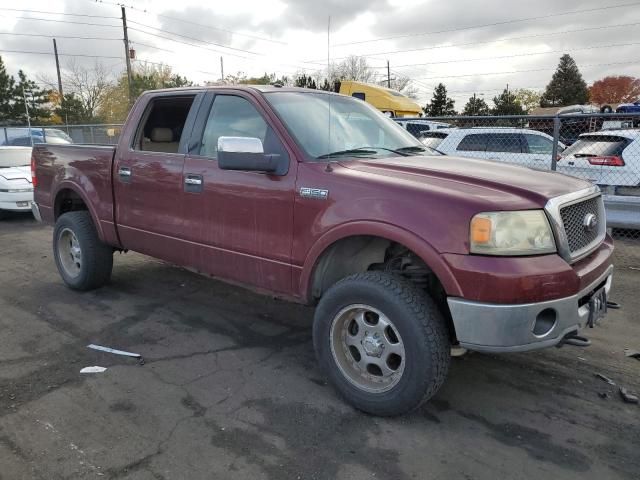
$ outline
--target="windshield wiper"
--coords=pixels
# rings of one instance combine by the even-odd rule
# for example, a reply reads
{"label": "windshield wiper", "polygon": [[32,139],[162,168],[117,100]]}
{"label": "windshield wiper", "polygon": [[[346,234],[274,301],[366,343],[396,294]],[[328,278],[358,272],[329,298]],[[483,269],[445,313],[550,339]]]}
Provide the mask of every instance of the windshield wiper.
{"label": "windshield wiper", "polygon": [[360,147],[362,148],[357,148],[338,151],[325,154],[318,156],[317,159],[323,159],[330,158],[336,156],[346,155],[351,154],[374,154],[377,152],[371,149],[376,147]]}
{"label": "windshield wiper", "polygon": [[408,146],[399,148],[395,150],[396,153],[415,152],[423,152],[427,150],[427,148],[420,146],[415,145],[413,146]]}

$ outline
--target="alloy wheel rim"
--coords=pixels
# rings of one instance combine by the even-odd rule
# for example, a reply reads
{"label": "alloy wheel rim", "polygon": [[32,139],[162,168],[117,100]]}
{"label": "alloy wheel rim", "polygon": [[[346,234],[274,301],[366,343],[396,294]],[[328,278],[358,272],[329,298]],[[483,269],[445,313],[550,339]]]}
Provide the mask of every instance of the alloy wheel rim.
{"label": "alloy wheel rim", "polygon": [[369,393],[383,393],[395,387],[402,377],[405,364],[405,350],[403,341],[397,329],[391,320],[381,311],[371,306],[363,304],[354,304],[343,308],[334,318],[331,325],[330,338],[332,355],[345,378],[359,389]]}
{"label": "alloy wheel rim", "polygon": [[82,251],[78,240],[74,232],[68,228],[64,228],[59,234],[57,243],[58,257],[63,268],[66,274],[71,277],[77,277],[80,273],[82,265]]}

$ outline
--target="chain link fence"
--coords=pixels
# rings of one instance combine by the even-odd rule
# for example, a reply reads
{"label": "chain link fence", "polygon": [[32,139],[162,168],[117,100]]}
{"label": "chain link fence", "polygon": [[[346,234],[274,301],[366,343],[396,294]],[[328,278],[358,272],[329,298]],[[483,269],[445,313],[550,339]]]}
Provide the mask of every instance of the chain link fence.
{"label": "chain link fence", "polygon": [[0,145],[25,146],[29,146],[35,143],[62,143],[97,144],[117,144],[122,130],[122,125],[118,124],[89,124],[85,125],[69,125],[18,127],[0,127]]}
{"label": "chain link fence", "polygon": [[479,158],[525,166],[536,169],[556,171],[587,180],[600,186],[604,197],[607,214],[607,224],[616,242],[616,265],[640,268],[640,113],[626,114],[579,114],[547,116],[459,116],[428,118],[400,118],[395,120],[429,147],[445,155]]}

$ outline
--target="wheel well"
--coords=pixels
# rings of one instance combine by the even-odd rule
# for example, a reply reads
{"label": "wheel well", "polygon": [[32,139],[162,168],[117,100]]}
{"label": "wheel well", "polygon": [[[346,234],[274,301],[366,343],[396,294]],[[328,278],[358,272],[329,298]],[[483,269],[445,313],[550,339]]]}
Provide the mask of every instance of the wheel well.
{"label": "wheel well", "polygon": [[54,206],[54,214],[56,219],[62,214],[73,211],[89,210],[83,199],[74,191],[70,189],[63,189],[57,194]]}
{"label": "wheel well", "polygon": [[349,275],[372,270],[385,271],[403,276],[431,296],[438,306],[446,321],[452,342],[456,342],[454,327],[447,301],[446,293],[442,284],[430,267],[416,254],[408,248],[401,244],[381,237],[363,235],[349,237],[336,241],[325,250],[317,261],[310,282],[312,303],[316,303],[328,288],[341,279]]}

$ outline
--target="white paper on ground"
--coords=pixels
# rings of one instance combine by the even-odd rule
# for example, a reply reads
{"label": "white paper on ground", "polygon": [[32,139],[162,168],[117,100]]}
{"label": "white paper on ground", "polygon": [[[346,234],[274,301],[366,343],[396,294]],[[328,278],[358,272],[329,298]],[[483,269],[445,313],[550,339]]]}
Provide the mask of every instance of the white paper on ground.
{"label": "white paper on ground", "polygon": [[101,373],[107,370],[107,368],[99,366],[92,366],[88,367],[85,367],[80,370],[80,373]]}
{"label": "white paper on ground", "polygon": [[102,351],[114,354],[132,357],[136,358],[140,358],[142,356],[139,354],[125,351],[114,349],[111,348],[93,344],[91,344],[86,347],[96,350],[101,351]]}

